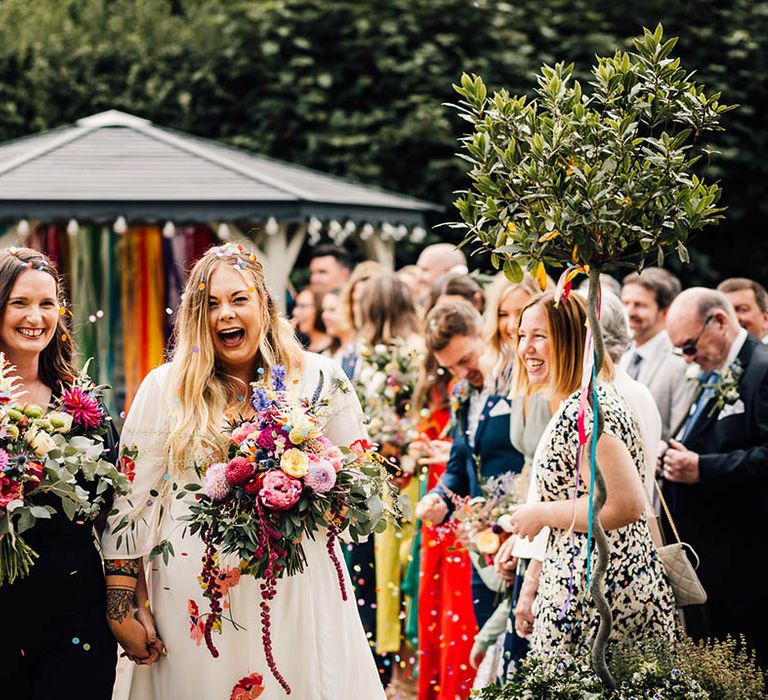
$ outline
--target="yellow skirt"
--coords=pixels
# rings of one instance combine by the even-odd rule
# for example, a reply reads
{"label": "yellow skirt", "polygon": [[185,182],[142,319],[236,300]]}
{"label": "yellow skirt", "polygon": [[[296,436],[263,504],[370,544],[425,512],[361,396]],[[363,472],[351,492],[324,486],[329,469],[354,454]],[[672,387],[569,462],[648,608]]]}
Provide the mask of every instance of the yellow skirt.
{"label": "yellow skirt", "polygon": [[[382,533],[374,535],[376,592],[376,648],[378,653],[399,652],[402,642],[402,628],[405,617],[406,608],[402,599],[401,588],[402,582],[411,554],[412,543],[415,532],[413,521],[408,521],[399,530],[391,527]],[[402,491],[409,499],[412,511],[415,507],[419,492],[419,478],[412,478],[408,484]]]}

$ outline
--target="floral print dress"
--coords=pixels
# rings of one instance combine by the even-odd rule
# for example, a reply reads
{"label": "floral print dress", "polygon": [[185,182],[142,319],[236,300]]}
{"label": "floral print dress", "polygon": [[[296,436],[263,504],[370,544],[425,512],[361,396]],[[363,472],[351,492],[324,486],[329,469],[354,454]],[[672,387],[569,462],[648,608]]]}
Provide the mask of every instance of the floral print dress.
{"label": "floral print dress", "polygon": [[[645,637],[672,637],[676,634],[674,597],[654,547],[647,522],[643,519],[607,533],[611,550],[605,583],[605,590],[613,615],[612,641]],[[564,648],[577,653],[590,645],[599,624],[599,617],[586,587],[587,537],[585,533],[571,533],[553,528],[550,533],[537,596],[533,608],[535,618],[531,642],[534,653],[547,653]],[[578,441],[577,420],[579,398],[578,392],[565,400],[545,431],[535,458],[538,491],[543,502],[573,498]],[[643,448],[638,429],[630,410],[611,385],[598,385],[598,394],[605,418],[604,432],[617,438],[626,445],[642,479],[644,467]],[[578,496],[588,495],[588,484],[579,479]],[[572,582],[573,590],[569,604],[562,615]],[[591,425],[591,411],[587,411],[587,426]],[[593,546],[593,571],[597,553]],[[609,464],[601,464],[603,470],[611,469]]]}

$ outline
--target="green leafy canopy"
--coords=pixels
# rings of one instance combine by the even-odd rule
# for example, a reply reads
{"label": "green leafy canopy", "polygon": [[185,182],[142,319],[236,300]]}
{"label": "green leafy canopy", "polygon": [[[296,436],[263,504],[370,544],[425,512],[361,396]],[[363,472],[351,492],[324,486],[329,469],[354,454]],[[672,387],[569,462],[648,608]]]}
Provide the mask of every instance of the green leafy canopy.
{"label": "green leafy canopy", "polygon": [[664,39],[662,25],[634,40],[634,52],[617,51],[612,57],[596,57],[588,95],[572,77],[573,66],[562,63],[542,67],[534,100],[500,90],[489,97],[482,78],[465,74],[454,88],[463,99],[456,106],[461,117],[472,125],[472,131],[460,140],[464,151],[459,155],[470,163],[471,189],[461,192],[455,204],[463,220],[452,225],[465,231],[465,241],[492,252],[492,263],[513,279],[542,264],[560,267],[570,260],[603,269],[617,265],[640,267],[654,252],[660,265],[671,248],[687,263],[689,233],[721,219],[723,209],[717,206],[722,191],[717,183],[708,184],[692,172],[702,150],[700,140],[702,133],[721,129],[721,115],[735,107],[720,103],[720,93],[707,94],[671,55],[677,38]]}

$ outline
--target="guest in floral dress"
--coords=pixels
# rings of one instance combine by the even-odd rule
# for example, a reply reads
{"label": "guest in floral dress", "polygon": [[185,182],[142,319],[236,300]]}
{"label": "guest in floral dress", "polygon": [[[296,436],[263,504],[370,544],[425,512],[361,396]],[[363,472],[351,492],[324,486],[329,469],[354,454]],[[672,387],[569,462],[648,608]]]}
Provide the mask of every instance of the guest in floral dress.
{"label": "guest in floral dress", "polygon": [[[524,308],[518,328],[518,380],[542,386],[550,394],[564,399],[545,431],[533,461],[540,501],[518,507],[511,519],[517,537],[533,538],[543,527],[550,527],[547,551],[542,567],[537,595],[533,605],[532,651],[539,653],[565,648],[580,652],[591,643],[600,620],[586,589],[589,470],[589,453],[582,454],[576,500],[573,496],[578,446],[579,389],[586,329],[585,302],[575,294],[555,307],[553,294],[545,294],[534,299]],[[637,425],[628,408],[609,382],[613,366],[607,356],[598,382],[598,395],[605,417],[604,432],[597,442],[597,459],[604,473],[608,498],[600,516],[612,550],[604,585],[613,616],[611,641],[649,637],[672,638],[676,632],[673,595],[655,550],[645,516],[645,496],[643,491],[644,455]],[[591,426],[591,412],[587,411],[587,426]]]}

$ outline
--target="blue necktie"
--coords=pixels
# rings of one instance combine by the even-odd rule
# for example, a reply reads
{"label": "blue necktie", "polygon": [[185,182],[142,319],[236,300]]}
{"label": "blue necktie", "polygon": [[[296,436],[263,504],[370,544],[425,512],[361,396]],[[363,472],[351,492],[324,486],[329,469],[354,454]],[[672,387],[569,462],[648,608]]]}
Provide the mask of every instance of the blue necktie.
{"label": "blue necktie", "polygon": [[719,376],[719,372],[708,372],[703,372],[699,377],[699,381],[702,386],[702,389],[696,402],[689,413],[689,417],[678,440],[684,441],[709,402],[715,395],[715,385]]}
{"label": "blue necktie", "polygon": [[643,358],[638,352],[635,352],[632,357],[627,368],[627,372],[633,380],[637,380],[639,374],[640,366],[642,362]]}

